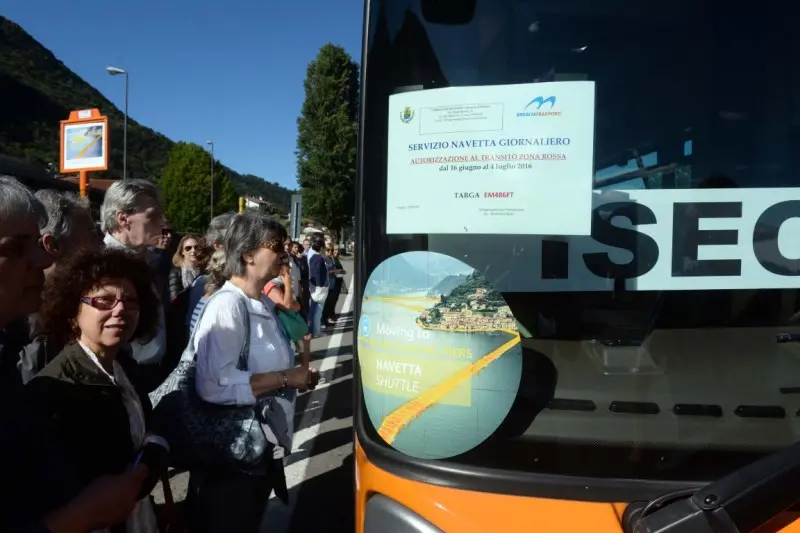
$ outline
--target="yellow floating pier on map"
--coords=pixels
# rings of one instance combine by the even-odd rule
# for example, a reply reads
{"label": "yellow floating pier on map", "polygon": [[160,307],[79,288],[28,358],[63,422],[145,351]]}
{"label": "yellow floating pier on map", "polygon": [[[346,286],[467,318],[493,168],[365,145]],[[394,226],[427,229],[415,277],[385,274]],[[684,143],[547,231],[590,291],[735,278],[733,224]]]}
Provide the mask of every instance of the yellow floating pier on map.
{"label": "yellow floating pier on map", "polygon": [[518,332],[513,330],[495,330],[511,334],[514,337],[502,345],[439,384],[424,392],[385,417],[378,429],[378,433],[390,445],[404,427],[429,408],[440,401],[448,394],[454,390],[464,381],[476,375],[506,352],[521,342],[521,339]]}

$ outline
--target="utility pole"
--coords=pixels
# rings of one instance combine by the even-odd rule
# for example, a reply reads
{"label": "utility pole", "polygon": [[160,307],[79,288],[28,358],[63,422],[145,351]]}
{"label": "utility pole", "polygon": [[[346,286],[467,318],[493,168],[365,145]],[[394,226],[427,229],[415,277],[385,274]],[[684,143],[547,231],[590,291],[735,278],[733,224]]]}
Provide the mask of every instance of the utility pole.
{"label": "utility pole", "polygon": [[214,142],[210,140],[205,142],[210,146],[211,161],[210,166],[210,219],[213,219],[214,215],[214,172],[215,163],[214,158]]}
{"label": "utility pole", "polygon": [[110,66],[105,69],[111,76],[123,75],[125,80],[124,105],[124,129],[123,152],[123,179],[127,179],[127,154],[128,112],[129,90],[129,74],[126,70],[111,66]]}

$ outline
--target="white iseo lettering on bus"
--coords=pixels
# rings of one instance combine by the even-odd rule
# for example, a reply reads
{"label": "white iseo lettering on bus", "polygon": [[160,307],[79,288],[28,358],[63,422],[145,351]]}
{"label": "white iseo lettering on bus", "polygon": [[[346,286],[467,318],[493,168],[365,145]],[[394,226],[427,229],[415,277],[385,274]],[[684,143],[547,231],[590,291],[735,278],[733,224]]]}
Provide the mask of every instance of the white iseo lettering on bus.
{"label": "white iseo lettering on bus", "polygon": [[[471,248],[469,256],[472,266],[497,264],[498,256],[512,244],[517,253],[511,261],[488,270],[487,276],[501,292],[610,291],[623,286],[630,291],[800,288],[800,188],[767,189],[717,189],[609,191],[595,194],[591,236],[535,236],[519,235],[493,236],[494,243],[482,249]],[[430,247],[445,254],[454,246],[452,237],[430,236]]]}

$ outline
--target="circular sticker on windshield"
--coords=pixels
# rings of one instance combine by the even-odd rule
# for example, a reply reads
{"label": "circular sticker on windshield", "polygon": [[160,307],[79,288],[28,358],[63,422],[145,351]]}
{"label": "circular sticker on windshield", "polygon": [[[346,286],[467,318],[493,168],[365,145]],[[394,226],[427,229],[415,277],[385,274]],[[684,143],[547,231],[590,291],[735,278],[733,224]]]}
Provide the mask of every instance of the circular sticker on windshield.
{"label": "circular sticker on windshield", "polygon": [[382,438],[399,451],[417,458],[444,459],[469,451],[489,437],[505,419],[517,395],[522,366],[520,337],[515,319],[501,294],[494,290],[485,277],[461,261],[436,252],[408,252],[387,259],[372,272],[365,288],[357,331],[358,352],[365,400],[370,420]]}

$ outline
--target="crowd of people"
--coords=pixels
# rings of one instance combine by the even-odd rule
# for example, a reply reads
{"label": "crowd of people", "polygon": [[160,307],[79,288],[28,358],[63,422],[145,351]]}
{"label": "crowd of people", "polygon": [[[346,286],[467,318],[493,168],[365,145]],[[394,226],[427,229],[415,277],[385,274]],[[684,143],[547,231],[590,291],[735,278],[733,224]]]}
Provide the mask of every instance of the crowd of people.
{"label": "crowd of people", "polygon": [[[328,246],[320,233],[303,242],[290,241],[284,227],[272,219],[251,213],[220,215],[211,220],[206,235],[182,235],[172,258],[166,255],[171,232],[165,221],[160,191],[145,180],[116,181],[105,194],[98,230],[88,205],[71,195],[51,190],[33,192],[12,177],[0,177],[0,425],[0,456],[8,462],[0,479],[0,531],[19,533],[153,533],[166,530],[204,533],[257,531],[271,492],[286,502],[287,492],[283,464],[291,449],[295,396],[318,385],[319,375],[310,365],[310,341],[336,322],[335,304],[345,284],[337,247]],[[234,462],[189,460],[190,480],[183,521],[155,506],[149,493],[160,480],[168,491],[165,467],[146,462],[142,449],[155,442],[168,452],[173,465],[182,446],[169,430],[179,424],[182,413],[168,410],[161,392],[177,378],[190,379],[185,407],[193,416],[234,417],[244,409],[256,420],[266,445],[252,449],[245,469]],[[201,442],[218,442],[221,437],[214,434]],[[210,431],[183,423],[192,431]]]}

